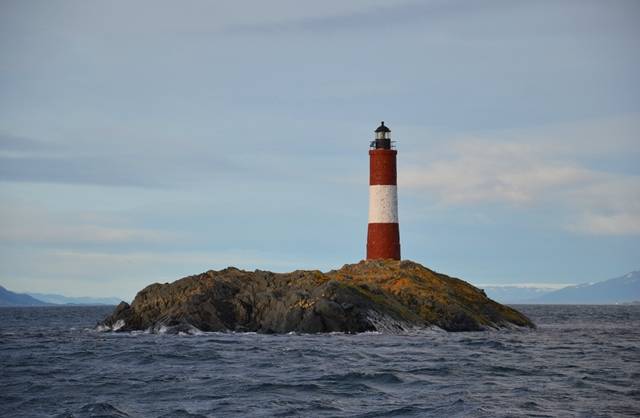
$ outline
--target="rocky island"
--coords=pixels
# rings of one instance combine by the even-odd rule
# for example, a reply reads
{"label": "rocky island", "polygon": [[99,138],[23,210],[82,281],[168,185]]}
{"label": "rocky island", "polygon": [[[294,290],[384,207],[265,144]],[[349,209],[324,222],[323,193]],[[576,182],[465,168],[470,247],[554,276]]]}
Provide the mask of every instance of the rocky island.
{"label": "rocky island", "polygon": [[515,310],[489,299],[483,291],[462,280],[437,273],[415,262],[391,260],[373,260],[344,266],[340,269],[327,272],[298,270],[290,273],[275,273],[257,270],[252,273],[231,267],[220,271],[211,271],[183,278],[172,283],[150,285],[138,293],[131,305],[122,302],[99,327],[104,330],[122,331],[143,330],[163,332],[222,331],[277,333],[299,332],[304,333],[336,332],[395,331],[436,326],[448,331],[476,331],[514,326],[536,327],[527,317]]}

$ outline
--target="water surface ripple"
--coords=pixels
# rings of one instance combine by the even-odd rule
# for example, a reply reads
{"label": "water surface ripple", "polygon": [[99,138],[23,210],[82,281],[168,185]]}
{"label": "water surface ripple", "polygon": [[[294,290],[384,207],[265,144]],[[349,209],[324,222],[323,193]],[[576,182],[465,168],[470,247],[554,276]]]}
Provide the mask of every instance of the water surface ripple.
{"label": "water surface ripple", "polygon": [[550,416],[612,417],[640,415],[640,306],[544,306],[522,305],[517,307],[539,324],[539,329],[468,333],[450,333],[434,330],[396,335],[370,333],[355,335],[278,335],[215,333],[196,335],[156,335],[141,333],[98,333],[92,327],[113,309],[108,307],[0,308],[0,417],[154,417],[283,416],[348,416],[371,417],[394,416],[468,416],[473,417]]}

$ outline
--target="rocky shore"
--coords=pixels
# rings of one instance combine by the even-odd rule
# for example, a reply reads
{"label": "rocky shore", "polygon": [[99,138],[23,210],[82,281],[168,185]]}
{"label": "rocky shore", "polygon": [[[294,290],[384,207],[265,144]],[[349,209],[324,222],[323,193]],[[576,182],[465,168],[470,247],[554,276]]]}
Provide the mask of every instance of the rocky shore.
{"label": "rocky shore", "polygon": [[327,272],[298,270],[290,273],[275,273],[257,270],[252,273],[231,267],[220,271],[211,271],[183,278],[172,283],[152,284],[139,292],[130,306],[123,301],[109,317],[99,325],[99,329],[118,331],[146,330],[163,332],[223,331],[277,333],[299,332],[304,333],[335,332],[393,331],[436,326],[448,331],[476,331],[507,327],[536,327],[527,317],[515,310],[489,299],[483,291],[461,280],[437,273],[417,263],[409,261],[375,260],[346,265],[340,269]]}

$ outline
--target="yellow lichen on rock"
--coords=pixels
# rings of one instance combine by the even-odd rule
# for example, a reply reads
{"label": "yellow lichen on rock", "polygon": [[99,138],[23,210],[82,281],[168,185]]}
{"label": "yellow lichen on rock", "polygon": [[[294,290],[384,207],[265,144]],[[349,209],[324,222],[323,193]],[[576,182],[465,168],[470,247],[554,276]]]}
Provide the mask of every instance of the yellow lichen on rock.
{"label": "yellow lichen on rock", "polygon": [[103,324],[107,327],[117,323],[119,331],[173,327],[177,329],[195,327],[205,331],[220,331],[225,330],[271,332],[359,332],[377,330],[379,326],[393,324],[402,329],[415,327],[436,326],[449,331],[471,331],[517,325],[531,327],[535,326],[524,315],[509,307],[497,303],[486,297],[483,291],[459,279],[435,272],[415,262],[391,260],[373,260],[344,266],[340,269],[327,272],[298,270],[290,273],[275,273],[258,270],[251,272],[230,268],[187,277],[171,283],[151,285],[139,292],[131,306],[123,302]]}

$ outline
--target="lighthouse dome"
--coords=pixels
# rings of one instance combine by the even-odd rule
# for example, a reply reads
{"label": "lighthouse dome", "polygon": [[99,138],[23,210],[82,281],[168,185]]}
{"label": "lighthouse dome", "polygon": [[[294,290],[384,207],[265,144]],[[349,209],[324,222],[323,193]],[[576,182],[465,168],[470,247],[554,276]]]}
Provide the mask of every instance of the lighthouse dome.
{"label": "lighthouse dome", "polygon": [[380,126],[375,130],[376,133],[381,132],[391,132],[391,131],[386,125],[385,127],[384,121],[382,121]]}

